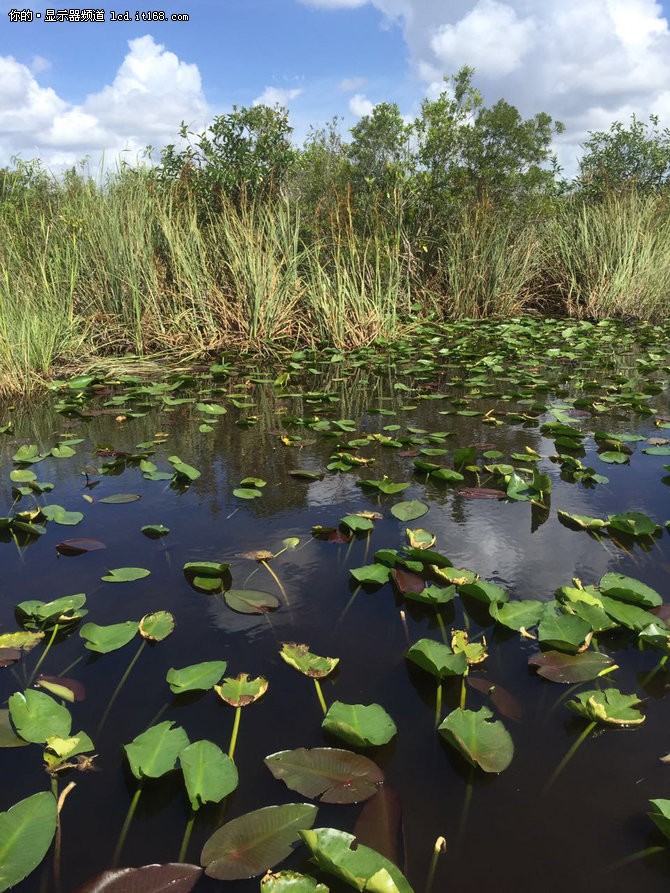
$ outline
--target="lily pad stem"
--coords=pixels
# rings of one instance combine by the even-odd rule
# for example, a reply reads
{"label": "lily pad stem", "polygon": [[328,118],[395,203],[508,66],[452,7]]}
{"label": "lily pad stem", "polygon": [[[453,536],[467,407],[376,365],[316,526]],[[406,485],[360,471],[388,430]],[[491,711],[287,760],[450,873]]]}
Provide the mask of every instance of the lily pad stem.
{"label": "lily pad stem", "polygon": [[445,625],[439,609],[437,608],[436,613],[437,620],[443,640],[444,644],[447,645],[447,637]]}
{"label": "lily pad stem", "polygon": [[262,560],[260,563],[264,566],[273,578],[277,584],[281,592],[287,607],[290,605],[288,597],[284,588],[277,575],[266,561]]}
{"label": "lily pad stem", "polygon": [[144,638],[135,655],[129,664],[126,670],[118,684],[107,706],[97,730],[98,737],[106,721],[114,703],[120,693],[132,670],[146,645],[147,640]]}
{"label": "lily pad stem", "polygon": [[241,716],[241,708],[239,705],[236,709],[234,724],[229,747],[228,753],[229,759],[234,760],[234,754],[238,736]]}
{"label": "lily pad stem", "polygon": [[319,680],[316,678],[313,679],[316,689],[318,698],[324,714],[325,716],[327,713],[327,706],[323,694]]}
{"label": "lily pad stem", "polygon": [[657,665],[644,677],[640,684],[642,688],[651,681],[654,677],[665,665],[668,660],[669,655],[664,655],[661,659]]}
{"label": "lily pad stem", "polygon": [[28,681],[28,686],[30,686],[35,678],[40,667],[44,661],[58,632],[59,625],[55,623],[51,637],[46,647],[42,653]]}
{"label": "lily pad stem", "polygon": [[71,670],[84,659],[85,655],[82,655],[79,657],[64,669],[58,674],[61,677],[65,676]]}
{"label": "lily pad stem", "polygon": [[592,721],[586,727],[571,747],[555,769],[544,788],[544,792],[546,793],[582,743],[590,734],[596,726],[598,722]]}
{"label": "lily pad stem", "polygon": [[465,708],[466,698],[466,677],[468,673],[467,668],[462,677],[459,707],[463,710]]}
{"label": "lily pad stem", "polygon": [[123,847],[133,818],[137,807],[142,790],[143,782],[142,778],[139,783],[130,805],[115,848],[111,864],[111,868],[117,868]]}
{"label": "lily pad stem", "polygon": [[435,844],[428,871],[425,888],[425,893],[430,893],[432,887],[439,856],[446,851],[446,841],[444,837],[438,837]]}
{"label": "lily pad stem", "polygon": [[182,841],[178,858],[178,862],[181,863],[185,862],[188,847],[193,829],[195,818],[195,811],[191,810],[191,812]]}
{"label": "lily pad stem", "polygon": [[638,861],[655,854],[667,852],[666,846],[654,846],[629,855],[608,865],[604,869],[604,871],[618,870],[618,869],[634,862]]}
{"label": "lily pad stem", "polygon": [[441,680],[437,680],[436,703],[436,713],[435,720],[436,728],[439,726],[441,717],[442,707],[442,684]]}

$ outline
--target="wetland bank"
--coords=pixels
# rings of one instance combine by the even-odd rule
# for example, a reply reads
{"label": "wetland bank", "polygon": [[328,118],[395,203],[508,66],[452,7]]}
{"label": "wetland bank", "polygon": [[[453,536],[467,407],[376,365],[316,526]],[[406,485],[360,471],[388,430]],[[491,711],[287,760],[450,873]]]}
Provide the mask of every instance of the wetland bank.
{"label": "wetland bank", "polygon": [[[225,352],[210,367],[149,380],[138,375],[87,375],[52,382],[48,395],[18,404],[3,417],[3,592],[0,627],[3,803],[15,809],[1,823],[4,889],[124,890],[141,881],[150,889],[258,891],[263,891],[516,889],[535,876],[548,891],[588,883],[593,890],[656,890],[667,881],[667,731],[668,576],[669,330],[663,325],[521,319],[425,325],[410,338],[351,352],[298,350],[281,366]],[[163,865],[150,875],[105,874],[114,866]],[[57,825],[55,804],[71,784]],[[20,847],[10,834],[18,820],[22,829]],[[447,852],[430,859],[441,836]]]}

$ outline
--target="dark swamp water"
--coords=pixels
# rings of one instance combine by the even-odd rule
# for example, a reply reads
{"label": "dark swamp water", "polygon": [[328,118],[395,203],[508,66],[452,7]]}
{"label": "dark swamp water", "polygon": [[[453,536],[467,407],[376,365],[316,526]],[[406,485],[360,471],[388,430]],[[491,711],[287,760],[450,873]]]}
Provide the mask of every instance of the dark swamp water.
{"label": "dark swamp water", "polygon": [[[610,570],[636,578],[669,600],[670,534],[635,537],[604,530],[599,538],[559,522],[557,511],[605,519],[611,513],[641,511],[662,525],[669,516],[665,456],[642,453],[646,442],[633,442],[628,464],[605,464],[590,433],[574,456],[610,481],[586,486],[561,469],[553,437],[542,427],[557,409],[576,429],[664,438],[668,354],[665,330],[596,329],[534,323],[516,336],[485,325],[472,345],[466,328],[426,333],[423,342],[345,358],[295,356],[291,380],[280,384],[259,364],[228,359],[227,374],[201,374],[171,392],[152,388],[125,403],[120,398],[139,385],[131,382],[57,390],[49,399],[2,414],[14,427],[0,438],[0,515],[56,503],[85,516],[75,527],[48,521],[44,535],[17,540],[1,530],[0,634],[18,630],[13,608],[20,601],[87,593],[88,621],[109,625],[166,609],[177,619],[173,635],[144,649],[98,737],[93,733],[139,642],[101,656],[85,650],[77,629],[57,637],[40,671],[55,676],[84,656],[67,675],[84,683],[87,699],[68,705],[76,727],[92,735],[98,771],[73,772],[58,783],[77,782],[62,812],[62,889],[69,893],[108,866],[136,785],[121,747],[155,722],[174,720],[192,740],[209,739],[227,751],[235,712],[211,691],[172,695],[165,679],[169,668],[225,659],[228,677],[243,672],[269,680],[266,696],[243,710],[235,758],[240,784],[224,803],[199,810],[186,860],[198,864],[201,846],[221,823],[265,806],[308,801],[271,776],[262,759],[280,750],[350,746],[321,730],[322,713],[312,683],[279,658],[281,642],[306,642],[314,653],[341,658],[336,671],[321,682],[326,703],[381,704],[398,725],[389,744],[360,750],[377,764],[402,803],[406,876],[416,892],[423,891],[433,845],[440,834],[448,841],[432,889],[463,892],[525,890],[660,891],[670,882],[670,858],[661,852],[609,871],[607,866],[665,840],[647,816],[649,799],[669,796],[670,768],[660,760],[670,749],[670,672],[644,679],[661,657],[624,630],[598,635],[597,644],[620,668],[573,691],[612,686],[640,697],[645,720],[639,727],[597,726],[546,793],[548,777],[587,725],[560,701],[570,688],[539,677],[527,664],[539,643],[493,621],[482,601],[458,595],[440,611],[447,631],[468,626],[471,639],[485,633],[489,656],[469,674],[504,688],[518,702],[501,714],[486,693],[467,685],[467,709],[489,705],[513,737],[514,760],[500,775],[476,771],[435,731],[435,679],[405,659],[408,647],[422,637],[442,641],[434,609],[398,595],[391,582],[358,590],[349,570],[373,563],[376,550],[403,548],[406,527],[427,529],[436,536],[434,550],[509,592],[511,598],[548,600],[574,577],[593,585]],[[175,862],[190,811],[180,771],[146,783],[122,853],[121,865]],[[528,469],[532,464],[511,457],[529,447],[542,457],[536,467],[552,479],[542,507],[526,500],[466,498],[458,491],[478,484],[476,472],[464,470],[464,482],[441,482],[416,471],[408,452],[444,447],[446,455],[418,458],[451,467],[454,450],[476,444],[480,485],[505,490],[505,480],[482,469],[496,461]],[[266,569],[239,554],[259,548],[277,552],[288,536],[301,542],[271,563],[291,603],[266,616],[232,612],[221,595],[197,591],[181,570],[187,561],[229,561],[233,585],[282,594]],[[1,811],[50,785],[37,744],[0,750]],[[123,462],[106,474],[82,476],[84,466],[101,467],[113,457],[95,452],[101,445],[132,453],[154,440],[152,460],[161,471],[172,471],[166,457],[177,455],[202,473],[187,488],[145,479],[137,461]],[[82,439],[71,458],[48,458],[31,468],[55,490],[14,503],[10,474],[18,445],[31,443],[46,452],[63,439]],[[314,525],[336,527],[343,516],[368,511],[382,513],[369,536],[338,543],[312,537]],[[413,440],[391,449],[374,440],[350,454],[376,459],[371,466],[327,471],[339,444],[374,433]],[[321,805],[314,827],[353,832],[364,804]],[[0,669],[0,710],[31,674],[44,642],[14,666]],[[336,891],[351,889],[313,866],[303,845],[276,869],[304,870]],[[70,536],[100,539],[107,549],[74,556],[60,555],[54,546]],[[53,890],[50,855],[17,889],[22,893]],[[256,892],[260,879],[223,882],[202,876],[196,891]],[[425,516],[405,524],[390,513],[392,504],[414,498],[429,506]],[[146,567],[150,576],[127,584],[101,582],[107,568]],[[356,480],[384,478],[412,485],[394,496],[360,488]],[[247,475],[267,481],[260,498],[240,500],[232,492]],[[461,679],[445,679],[442,717],[459,706]],[[203,434],[197,400],[227,406]],[[324,479],[308,483],[287,474],[296,467],[325,471]],[[137,493],[141,500],[116,506],[99,500],[114,493]],[[139,531],[145,524],[166,524],[169,535],[151,540]],[[55,411],[58,401],[72,402],[82,392],[79,408],[90,415]],[[251,406],[236,407],[227,395],[245,393]],[[316,418],[331,425],[316,430],[296,421]],[[163,394],[176,398],[197,398],[170,407]],[[575,411],[574,401],[586,395],[592,402]],[[235,423],[252,415],[259,420],[246,428]],[[352,419],[349,433],[331,423]],[[447,431],[443,444],[426,436]],[[280,433],[304,439],[290,446]],[[482,457],[491,448],[503,457]]]}

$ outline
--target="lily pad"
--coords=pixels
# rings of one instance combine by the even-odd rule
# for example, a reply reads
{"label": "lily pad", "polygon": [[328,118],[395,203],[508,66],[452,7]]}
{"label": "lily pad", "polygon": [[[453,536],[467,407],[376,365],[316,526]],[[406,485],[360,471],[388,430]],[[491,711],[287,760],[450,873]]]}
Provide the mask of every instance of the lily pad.
{"label": "lily pad", "polygon": [[214,686],[217,695],[226,703],[234,707],[246,706],[259,700],[266,693],[268,686],[268,682],[263,676],[252,679],[245,672],[234,678],[227,678],[219,685]]}
{"label": "lily pad", "polygon": [[335,668],[339,662],[339,658],[322,657],[310,652],[308,645],[293,643],[282,643],[280,655],[285,662],[306,676],[319,679],[328,676]]}
{"label": "lily pad", "polygon": [[566,708],[592,722],[615,725],[635,725],[640,724],[644,721],[645,717],[637,707],[642,702],[635,694],[627,695],[623,694],[618,690],[613,688],[604,690],[593,690],[577,693],[574,700],[567,701]]}
{"label": "lily pad", "polygon": [[93,878],[77,889],[76,893],[148,893],[190,893],[202,874],[202,869],[198,866],[179,863],[169,863],[162,865],[154,864],[133,868],[126,868],[106,870]]}
{"label": "lily pad", "polygon": [[589,681],[598,677],[605,671],[616,666],[613,660],[606,655],[602,653],[589,650],[580,654],[568,654],[556,651],[549,651],[533,655],[528,660],[529,665],[537,668],[538,675],[557,683],[572,684]]}
{"label": "lily pad", "polygon": [[168,720],[150,728],[136,737],[131,743],[124,746],[133,775],[139,780],[145,777],[158,778],[175,768],[180,752],[190,745],[189,739],[184,729],[179,726],[175,726],[174,721]]}
{"label": "lily pad", "polygon": [[6,812],[0,814],[0,854],[2,858],[0,865],[0,891],[5,891],[14,886],[24,879],[42,862],[50,847],[56,831],[57,823],[57,801],[51,792],[39,792],[17,803]]}
{"label": "lily pad", "polygon": [[391,507],[391,513],[401,521],[406,522],[415,520],[425,515],[429,509],[428,505],[418,500],[411,500],[409,501],[397,503]]}
{"label": "lily pad", "polygon": [[199,807],[208,803],[218,803],[238,787],[238,773],[234,762],[213,742],[202,740],[189,745],[179,753],[179,759],[192,809],[197,811]]}
{"label": "lily pad", "polygon": [[326,731],[335,735],[351,745],[360,747],[379,746],[386,744],[395,736],[397,729],[395,724],[384,708],[377,704],[368,705],[348,704],[335,700],[328,710],[322,723],[322,728]]}
{"label": "lily pad", "polygon": [[166,638],[174,631],[175,625],[175,620],[173,615],[165,610],[145,615],[141,620],[139,624],[139,631],[141,636],[145,639],[154,642],[158,642],[162,641]]}
{"label": "lily pad", "polygon": [[208,661],[178,669],[171,668],[165,678],[174,694],[181,694],[189,691],[208,690],[214,687],[221,679],[226,671],[227,661]]}
{"label": "lily pad", "polygon": [[275,611],[281,606],[280,600],[274,595],[263,591],[235,589],[231,589],[224,592],[224,597],[227,604],[231,609],[237,612],[247,614],[264,614]]}
{"label": "lily pad", "polygon": [[407,652],[406,658],[440,680],[451,676],[462,675],[467,671],[468,663],[464,652],[456,653],[446,645],[429,639],[424,638],[415,643]]}
{"label": "lily pad", "polygon": [[276,779],[284,781],[288,788],[312,799],[320,797],[323,803],[355,803],[372,797],[384,780],[384,773],[367,757],[344,750],[332,748],[301,748],[272,754],[263,760]]}
{"label": "lily pad", "polygon": [[220,880],[242,880],[260,875],[289,856],[300,839],[300,832],[311,828],[316,818],[317,807],[311,804],[288,804],[280,806],[272,806],[253,811],[226,823],[213,834],[204,845],[201,855],[201,862],[208,876]]}
{"label": "lily pad", "polygon": [[100,578],[104,581],[112,583],[130,582],[145,578],[150,575],[150,571],[142,568],[130,567],[108,569],[108,573]]}
{"label": "lily pad", "polygon": [[122,647],[132,640],[138,632],[139,623],[131,621],[127,621],[122,623],[105,626],[100,626],[91,622],[84,624],[79,631],[80,636],[85,640],[85,647],[90,650],[104,654],[112,652]]}
{"label": "lily pad", "polygon": [[16,730],[23,739],[32,743],[44,743],[53,736],[67,738],[71,730],[72,719],[68,710],[47,694],[31,689],[21,692],[17,692],[10,697],[8,702],[11,719]]}
{"label": "lily pad", "polygon": [[437,730],[451,745],[455,747],[470,764],[490,773],[499,773],[508,767],[512,761],[514,750],[512,739],[500,720],[492,721],[493,713],[489,708],[483,707],[478,711],[473,711],[462,708],[458,708],[449,713]]}
{"label": "lily pad", "polygon": [[261,881],[260,893],[329,893],[329,888],[309,876],[300,874],[292,871],[284,871],[277,873],[268,872]]}
{"label": "lily pad", "polygon": [[106,504],[113,504],[115,505],[132,503],[141,499],[141,495],[129,493],[120,493],[118,494],[114,494],[97,500],[101,503]]}

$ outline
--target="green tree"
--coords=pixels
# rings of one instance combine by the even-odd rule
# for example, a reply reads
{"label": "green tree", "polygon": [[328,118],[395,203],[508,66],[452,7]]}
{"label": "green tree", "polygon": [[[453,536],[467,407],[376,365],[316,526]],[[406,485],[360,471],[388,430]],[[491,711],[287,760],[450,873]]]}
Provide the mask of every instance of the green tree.
{"label": "green tree", "polygon": [[670,182],[670,129],[659,130],[659,117],[651,115],[648,123],[638,119],[636,115],[632,115],[631,122],[626,128],[621,122],[614,122],[608,131],[589,132],[590,139],[584,143],[585,154],[580,163],[580,171],[575,185],[589,198],[599,198],[608,192],[634,188],[643,192],[657,190]]}
{"label": "green tree", "polygon": [[204,199],[216,202],[223,195],[238,203],[242,197],[254,198],[270,196],[281,188],[295,162],[296,154],[291,142],[292,130],[285,107],[258,105],[250,107],[233,107],[232,112],[219,116],[201,133],[193,133],[182,123],[180,137],[188,142],[185,148],[178,150],[175,145],[169,145],[163,150],[157,179],[170,181],[181,180]]}

